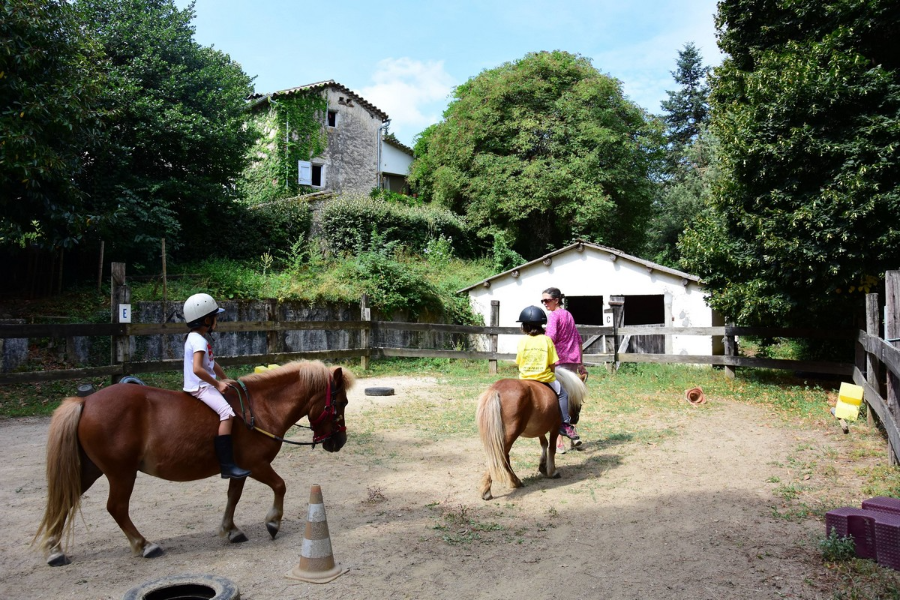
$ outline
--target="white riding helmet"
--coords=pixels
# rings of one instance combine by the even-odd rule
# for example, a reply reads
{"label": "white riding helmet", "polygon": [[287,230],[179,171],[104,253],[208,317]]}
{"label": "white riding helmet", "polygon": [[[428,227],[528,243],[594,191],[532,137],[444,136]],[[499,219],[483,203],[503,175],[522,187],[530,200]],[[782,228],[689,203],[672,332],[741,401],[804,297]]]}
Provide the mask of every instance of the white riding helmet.
{"label": "white riding helmet", "polygon": [[224,312],[224,309],[218,307],[217,303],[210,295],[203,293],[198,293],[190,297],[185,301],[184,308],[184,314],[185,322],[189,324],[202,319],[207,316]]}

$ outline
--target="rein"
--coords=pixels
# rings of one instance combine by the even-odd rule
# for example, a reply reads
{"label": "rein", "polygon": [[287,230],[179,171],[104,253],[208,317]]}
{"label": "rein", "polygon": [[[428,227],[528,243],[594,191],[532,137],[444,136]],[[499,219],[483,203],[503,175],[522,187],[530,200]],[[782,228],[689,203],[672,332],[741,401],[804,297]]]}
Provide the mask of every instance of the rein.
{"label": "rein", "polygon": [[[295,424],[295,426],[312,430],[314,437],[312,442],[301,442],[289,440],[267,431],[255,425],[255,416],[253,412],[250,393],[243,381],[237,380],[238,386],[231,384],[226,385],[235,390],[241,407],[240,417],[249,429],[260,433],[280,442],[296,445],[306,445],[314,447],[328,439],[336,433],[346,431],[346,426],[340,425],[332,428],[331,434],[316,434],[317,427],[328,415],[336,419],[336,411],[332,389],[332,381],[329,377],[326,387],[326,404],[320,416],[314,421],[310,420],[310,426]],[[245,394],[247,402],[245,410],[244,401]]]}

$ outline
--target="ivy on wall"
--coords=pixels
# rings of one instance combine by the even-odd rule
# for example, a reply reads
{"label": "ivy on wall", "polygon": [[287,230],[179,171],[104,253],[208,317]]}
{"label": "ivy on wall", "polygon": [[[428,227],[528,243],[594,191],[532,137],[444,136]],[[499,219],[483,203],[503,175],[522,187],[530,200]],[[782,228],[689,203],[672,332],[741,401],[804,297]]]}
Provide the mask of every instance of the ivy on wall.
{"label": "ivy on wall", "polygon": [[239,180],[238,189],[241,197],[250,204],[257,204],[294,196],[314,190],[306,186],[300,186],[298,182],[298,161],[307,161],[322,154],[327,146],[327,135],[324,124],[328,104],[325,92],[310,90],[293,93],[289,96],[274,98],[253,108],[249,126],[257,129],[259,134],[257,143],[250,151],[251,163]]}

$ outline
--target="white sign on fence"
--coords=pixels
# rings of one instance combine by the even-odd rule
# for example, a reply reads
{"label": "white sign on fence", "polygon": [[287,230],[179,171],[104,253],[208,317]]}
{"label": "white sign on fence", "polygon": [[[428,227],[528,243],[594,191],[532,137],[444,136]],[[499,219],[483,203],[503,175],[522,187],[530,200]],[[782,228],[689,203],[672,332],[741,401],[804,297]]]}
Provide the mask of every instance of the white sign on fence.
{"label": "white sign on fence", "polygon": [[118,323],[131,323],[131,304],[118,304]]}

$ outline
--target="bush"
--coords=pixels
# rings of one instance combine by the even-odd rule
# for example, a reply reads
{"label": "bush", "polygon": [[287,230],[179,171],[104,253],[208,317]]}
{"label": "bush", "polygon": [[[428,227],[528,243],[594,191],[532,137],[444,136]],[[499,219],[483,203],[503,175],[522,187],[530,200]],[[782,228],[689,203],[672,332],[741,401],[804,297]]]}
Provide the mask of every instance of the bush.
{"label": "bush", "polygon": [[466,231],[465,222],[451,211],[431,206],[409,206],[376,198],[358,197],[341,197],[326,204],[322,216],[322,233],[330,249],[336,253],[372,247],[373,232],[388,242],[397,242],[415,253],[424,251],[432,239],[443,237],[453,240],[454,254],[460,257],[472,257],[474,253]]}
{"label": "bush", "polygon": [[182,236],[185,240],[186,246],[180,257],[183,261],[202,260],[215,257],[221,257],[233,260],[255,260],[267,252],[274,255],[277,251],[290,248],[301,236],[305,236],[310,228],[312,217],[309,205],[305,202],[289,199],[251,208],[241,203],[231,203],[206,216],[206,220],[195,227],[188,227]]}

